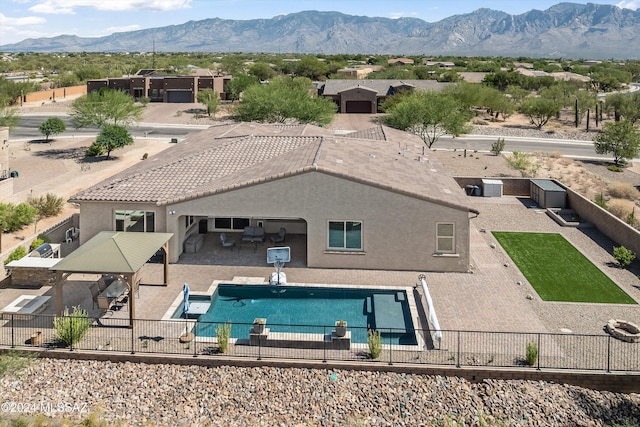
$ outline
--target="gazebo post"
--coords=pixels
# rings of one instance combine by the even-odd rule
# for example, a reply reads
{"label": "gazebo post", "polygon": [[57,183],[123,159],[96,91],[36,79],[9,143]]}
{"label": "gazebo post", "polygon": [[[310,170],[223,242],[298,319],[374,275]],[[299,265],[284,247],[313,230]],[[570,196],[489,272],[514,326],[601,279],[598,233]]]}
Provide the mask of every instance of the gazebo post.
{"label": "gazebo post", "polygon": [[65,280],[66,280],[63,275],[63,271],[58,270],[56,273],[56,314],[58,317],[62,315],[63,305],[63,292],[62,287]]}
{"label": "gazebo post", "polygon": [[163,273],[164,277],[164,283],[163,283],[165,286],[168,285],[168,266],[169,252],[169,248],[168,241],[164,244],[163,245],[163,249],[165,254],[164,259]]}
{"label": "gazebo post", "polygon": [[133,327],[135,315],[135,285],[134,279],[138,272],[131,274],[126,274],[126,278],[129,289],[129,316],[130,320],[129,324],[132,329]]}

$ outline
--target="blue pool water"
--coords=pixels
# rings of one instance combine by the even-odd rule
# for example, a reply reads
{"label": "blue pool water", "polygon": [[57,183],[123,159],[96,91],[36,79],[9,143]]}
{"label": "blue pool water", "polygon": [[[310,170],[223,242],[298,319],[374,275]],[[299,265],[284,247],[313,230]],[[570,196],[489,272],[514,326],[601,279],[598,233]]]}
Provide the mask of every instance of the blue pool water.
{"label": "blue pool water", "polygon": [[[231,337],[248,339],[252,322],[256,318],[267,318],[267,326],[273,332],[330,333],[336,320],[346,320],[352,335],[352,342],[367,343],[367,327],[376,328],[382,332],[384,343],[411,345],[416,345],[415,332],[405,290],[357,289],[339,288],[220,284],[211,299],[211,305],[208,311],[197,318],[196,331],[197,336],[215,336],[217,324],[231,321],[232,325]],[[184,318],[181,307],[173,316],[177,318]],[[376,305],[380,305],[376,315]],[[376,326],[376,321],[383,324]],[[394,329],[387,329],[391,324]]]}

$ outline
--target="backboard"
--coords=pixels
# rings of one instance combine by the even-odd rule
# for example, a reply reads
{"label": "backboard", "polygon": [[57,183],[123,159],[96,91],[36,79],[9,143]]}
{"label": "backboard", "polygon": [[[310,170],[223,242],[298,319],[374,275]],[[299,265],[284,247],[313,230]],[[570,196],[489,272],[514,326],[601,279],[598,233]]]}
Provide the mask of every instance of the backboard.
{"label": "backboard", "polygon": [[278,263],[285,263],[290,262],[290,247],[274,247],[267,249],[267,263],[273,264]]}

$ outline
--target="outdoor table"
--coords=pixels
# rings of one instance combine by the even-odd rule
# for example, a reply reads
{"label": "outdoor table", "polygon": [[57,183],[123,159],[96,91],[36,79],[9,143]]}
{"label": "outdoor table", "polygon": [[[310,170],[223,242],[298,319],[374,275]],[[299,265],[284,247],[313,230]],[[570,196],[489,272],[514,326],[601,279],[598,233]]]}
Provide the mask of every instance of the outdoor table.
{"label": "outdoor table", "polygon": [[98,299],[98,307],[102,309],[109,309],[112,302],[116,300],[122,296],[126,292],[128,288],[125,282],[121,280],[115,280],[106,288],[99,294]]}

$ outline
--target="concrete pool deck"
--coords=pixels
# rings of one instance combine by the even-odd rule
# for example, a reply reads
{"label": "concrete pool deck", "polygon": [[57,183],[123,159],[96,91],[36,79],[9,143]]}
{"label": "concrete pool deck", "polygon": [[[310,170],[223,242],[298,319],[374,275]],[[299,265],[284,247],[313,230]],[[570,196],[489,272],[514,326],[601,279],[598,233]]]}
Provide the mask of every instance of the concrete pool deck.
{"label": "concrete pool deck", "polygon": [[[498,244],[494,249],[492,231],[552,232],[561,234],[635,300],[640,302],[640,283],[633,272],[615,267],[610,251],[614,244],[595,229],[578,229],[560,226],[526,199],[507,196],[500,198],[469,197],[469,201],[481,214],[471,220],[472,273],[433,273],[418,271],[343,270],[304,268],[297,262],[283,269],[290,283],[313,284],[411,287],[419,284],[418,274],[425,274],[441,329],[480,331],[574,333],[604,334],[603,328],[610,318],[640,320],[640,305],[595,304],[543,302]],[[201,254],[192,254],[169,266],[169,286],[161,286],[162,264],[147,264],[143,269],[143,279],[136,302],[136,317],[143,319],[161,319],[178,296],[182,294],[182,285],[187,281],[193,293],[206,293],[214,281],[226,282],[265,283],[275,268],[265,265],[263,251],[237,250],[226,255],[236,265],[206,265],[218,252],[217,246],[205,247]],[[79,305],[88,310],[91,316],[117,319],[128,317],[127,307],[117,311],[94,310],[88,286],[92,278],[79,276],[65,286],[65,305],[71,307]],[[0,291],[0,306],[6,305],[22,294],[55,295],[51,287],[36,289],[7,288]],[[42,314],[55,314],[55,305],[50,305]],[[419,285],[414,292],[420,299],[421,290]],[[421,321],[427,318],[419,306]],[[300,246],[301,242],[291,241],[292,249],[296,245]],[[208,259],[193,260],[200,255]],[[215,245],[213,238],[207,240]]]}

